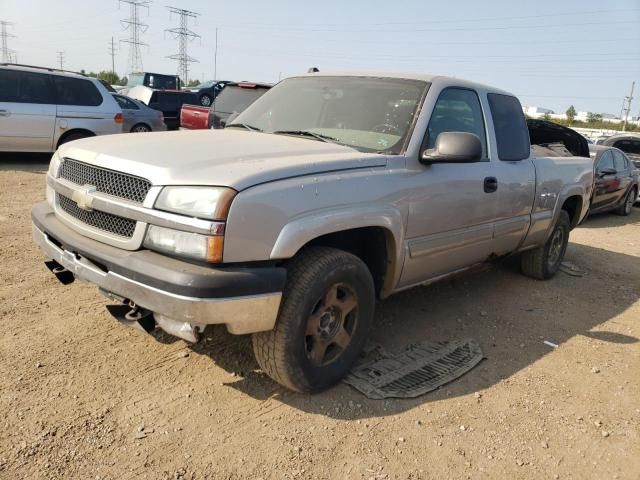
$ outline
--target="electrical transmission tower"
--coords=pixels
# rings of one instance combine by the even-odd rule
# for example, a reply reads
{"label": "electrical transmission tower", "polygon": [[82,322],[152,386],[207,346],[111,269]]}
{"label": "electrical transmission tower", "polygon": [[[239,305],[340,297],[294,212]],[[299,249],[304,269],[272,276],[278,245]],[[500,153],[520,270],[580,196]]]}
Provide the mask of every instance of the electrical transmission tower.
{"label": "electrical transmission tower", "polygon": [[112,72],[115,73],[115,60],[116,50],[114,42],[114,37],[111,37],[111,40],[108,47],[108,51],[112,61]]}
{"label": "electrical transmission tower", "polygon": [[200,38],[200,36],[188,28],[188,22],[190,18],[195,19],[201,14],[187,10],[174,7],[168,7],[171,13],[178,14],[180,19],[180,27],[165,30],[173,35],[179,41],[179,53],[166,57],[178,61],[178,75],[186,86],[189,80],[189,64],[199,62],[194,58],[189,56],[187,52],[187,46],[189,42],[196,38]]}
{"label": "electrical transmission tower", "polygon": [[151,0],[119,0],[119,3],[124,3],[130,5],[130,14],[128,19],[120,20],[125,29],[129,30],[129,38],[121,41],[129,44],[128,73],[139,72],[143,70],[142,55],[141,57],[140,46],[148,46],[148,44],[141,41],[140,36],[148,29],[148,25],[140,22],[139,12],[141,7],[147,8]]}
{"label": "electrical transmission tower", "polygon": [[624,109],[623,125],[622,132],[626,131],[626,128],[628,120],[629,115],[631,111],[631,107],[632,103],[635,84],[635,81],[633,82],[632,83],[630,95],[625,97],[623,104],[623,106],[625,102],[627,106]]}
{"label": "electrical transmission tower", "polygon": [[2,62],[7,63],[12,62],[13,59],[16,52],[8,48],[8,38],[15,38],[15,35],[8,33],[8,27],[14,25],[14,23],[5,21],[0,21],[0,34],[2,53]]}

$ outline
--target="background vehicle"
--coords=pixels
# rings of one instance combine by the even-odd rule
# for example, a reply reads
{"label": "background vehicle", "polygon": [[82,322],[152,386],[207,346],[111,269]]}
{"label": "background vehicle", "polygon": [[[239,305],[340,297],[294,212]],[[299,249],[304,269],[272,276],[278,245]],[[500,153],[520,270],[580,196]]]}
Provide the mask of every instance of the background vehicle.
{"label": "background vehicle", "polygon": [[[593,183],[593,163],[591,158],[562,156],[549,149],[549,156],[533,155],[522,107],[516,97],[495,88],[444,76],[322,73],[284,79],[222,130],[122,136],[117,143],[94,138],[63,147],[52,159],[47,180],[47,201],[33,207],[34,238],[50,260],[48,265],[63,283],[78,277],[98,285],[112,300],[124,303],[110,310],[120,320],[149,330],[157,326],[188,341],[196,341],[207,324],[225,324],[232,334],[253,334],[253,348],[260,367],[275,380],[292,389],[311,393],[332,386],[347,372],[359,354],[372,323],[375,300],[416,285],[431,283],[492,259],[520,253],[522,273],[537,279],[548,279],[557,272],[565,254],[570,232],[587,214]],[[93,192],[84,188],[85,180],[72,174],[79,168],[90,178],[99,170],[105,179]]]}
{"label": "background vehicle", "polygon": [[240,83],[233,83],[229,82],[225,88],[216,99],[213,106],[209,108],[186,104],[182,107],[180,115],[180,127],[188,129],[194,129],[223,128],[226,122],[232,115],[236,116],[243,111],[268,90],[272,86],[264,84]]}
{"label": "background vehicle", "polygon": [[600,144],[617,148],[624,152],[631,161],[635,164],[636,168],[640,168],[640,134],[634,133],[621,133],[621,134],[608,137],[600,143]]}
{"label": "background vehicle", "polygon": [[153,109],[162,112],[164,117],[164,121],[168,129],[177,129],[180,124],[180,110],[184,104],[192,104],[197,103],[198,99],[197,95],[191,92],[176,90],[155,90],[142,86],[137,86],[128,91],[127,96],[140,101],[144,104]]}
{"label": "background vehicle", "polygon": [[590,213],[596,213],[615,210],[617,214],[625,216],[631,213],[633,204],[638,196],[638,173],[633,164],[621,150],[603,145],[591,145],[590,150],[595,164],[595,188],[591,203]]}
{"label": "background vehicle", "polygon": [[255,83],[239,82],[237,83],[228,83],[224,90],[219,94],[209,112],[209,128],[216,129],[224,128],[228,120],[241,113],[273,86],[269,84]]}
{"label": "background vehicle", "polygon": [[122,95],[112,94],[118,103],[122,110],[123,116],[123,132],[133,132],[137,133],[155,131],[163,131],[167,130],[164,120],[162,112],[150,108],[138,101]]}
{"label": "background vehicle", "polygon": [[78,74],[53,69],[9,64],[0,64],[0,151],[35,152],[52,152],[64,143],[84,137],[117,133],[122,133],[123,116],[120,108],[109,92],[99,80]]}
{"label": "background vehicle", "polygon": [[197,94],[199,98],[199,105],[207,107],[211,106],[214,100],[220,92],[224,89],[227,84],[232,83],[228,81],[222,81],[210,80],[194,87],[191,87],[186,90]]}
{"label": "background vehicle", "polygon": [[181,79],[176,75],[170,75],[147,72],[131,73],[127,78],[127,87],[144,86],[160,90],[179,90],[181,87]]}

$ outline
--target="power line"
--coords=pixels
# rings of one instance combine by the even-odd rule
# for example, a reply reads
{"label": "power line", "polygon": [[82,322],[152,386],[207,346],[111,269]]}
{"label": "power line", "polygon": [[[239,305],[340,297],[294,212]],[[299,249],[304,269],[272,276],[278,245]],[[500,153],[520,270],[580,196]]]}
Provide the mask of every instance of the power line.
{"label": "power line", "polygon": [[129,38],[121,41],[129,44],[128,73],[138,72],[143,70],[143,66],[140,46],[148,46],[148,44],[141,41],[140,38],[141,34],[147,31],[148,25],[140,22],[139,11],[141,7],[148,8],[151,0],[119,0],[119,3],[124,3],[129,5],[130,9],[130,14],[128,19],[121,20],[121,24],[129,31]]}
{"label": "power line", "polygon": [[166,7],[173,13],[179,15],[180,23],[180,27],[165,30],[172,34],[178,40],[179,48],[179,52],[166,57],[178,61],[178,74],[186,86],[189,80],[189,63],[198,63],[198,60],[188,55],[187,48],[189,42],[196,38],[200,38],[200,36],[188,28],[188,23],[189,19],[196,19],[200,14],[195,12],[175,7]]}
{"label": "power line", "polygon": [[64,70],[64,60],[65,52],[63,51],[57,51],[57,56],[60,67],[60,70]]}
{"label": "power line", "polygon": [[0,21],[0,35],[2,51],[2,62],[11,62],[16,52],[8,47],[8,38],[15,38],[15,35],[8,33],[8,27],[16,25],[14,23],[6,21]]}

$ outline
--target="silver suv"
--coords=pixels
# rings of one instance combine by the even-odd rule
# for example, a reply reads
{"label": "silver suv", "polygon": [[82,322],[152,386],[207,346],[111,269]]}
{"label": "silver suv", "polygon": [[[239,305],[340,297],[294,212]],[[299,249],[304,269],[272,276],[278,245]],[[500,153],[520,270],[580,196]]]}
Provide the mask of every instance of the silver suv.
{"label": "silver suv", "polygon": [[99,80],[78,74],[51,69],[10,64],[0,64],[0,151],[27,152],[53,152],[63,143],[86,137],[123,132],[123,117],[121,109],[108,90]]}

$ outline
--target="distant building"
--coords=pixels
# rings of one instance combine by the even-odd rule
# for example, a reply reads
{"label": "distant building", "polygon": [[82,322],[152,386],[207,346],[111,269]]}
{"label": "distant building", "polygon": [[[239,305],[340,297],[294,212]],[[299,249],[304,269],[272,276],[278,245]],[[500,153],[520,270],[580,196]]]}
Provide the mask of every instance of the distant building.
{"label": "distant building", "polygon": [[524,106],[523,110],[525,114],[533,118],[538,118],[547,114],[554,114],[555,112],[551,109],[535,106]]}

